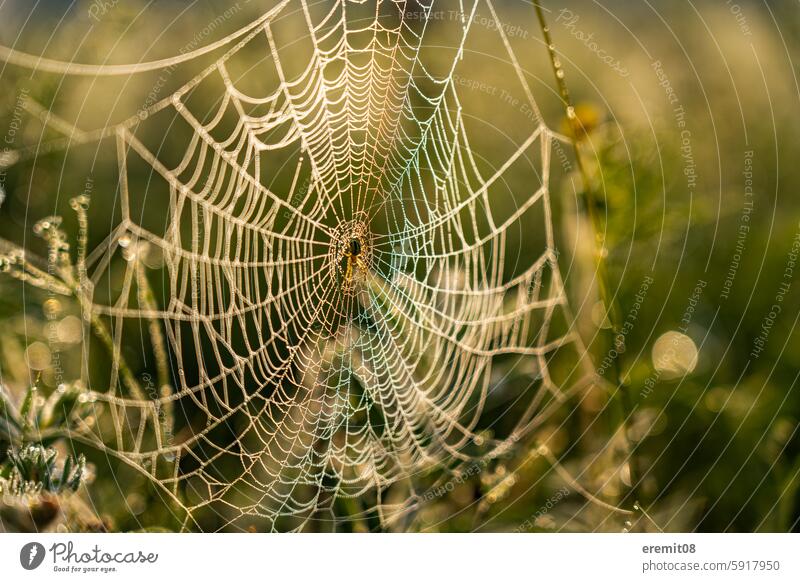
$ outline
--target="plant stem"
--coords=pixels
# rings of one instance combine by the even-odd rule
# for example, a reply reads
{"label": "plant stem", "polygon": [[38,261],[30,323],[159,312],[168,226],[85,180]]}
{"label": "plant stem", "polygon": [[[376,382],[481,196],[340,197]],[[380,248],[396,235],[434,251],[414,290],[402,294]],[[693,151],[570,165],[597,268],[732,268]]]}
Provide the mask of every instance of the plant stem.
{"label": "plant stem", "polygon": [[634,410],[624,372],[623,360],[625,351],[625,346],[618,306],[615,297],[610,290],[609,278],[606,261],[605,239],[597,209],[598,201],[591,179],[583,161],[577,137],[578,131],[582,129],[580,121],[576,116],[565,80],[564,72],[556,53],[542,7],[538,0],[532,0],[547,48],[559,93],[565,107],[570,130],[570,138],[578,170],[581,176],[584,206],[594,237],[593,244],[598,295],[610,324],[609,343],[617,353],[617,357],[613,358],[614,363],[612,380],[616,387],[613,398],[619,409],[619,427],[629,456],[628,463],[631,486],[629,495],[637,502],[639,498],[638,488],[639,484],[633,446],[628,437],[628,426]]}
{"label": "plant stem", "polygon": [[[169,368],[169,363],[165,339],[159,321],[155,316],[150,316],[148,326],[151,342],[155,355],[157,374],[159,385],[158,395],[163,399],[160,405],[163,409],[162,425],[161,429],[164,433],[165,443],[169,444],[174,428],[174,404],[169,398],[172,392]],[[154,313],[158,308],[142,262],[137,258],[133,267],[136,271],[136,276],[139,300],[143,308]]]}
{"label": "plant stem", "polygon": [[[151,342],[155,353],[156,367],[160,388],[169,387],[171,383],[170,379],[169,362],[167,353],[166,342],[157,317],[155,315],[148,317],[149,322],[148,326]],[[134,265],[138,291],[138,298],[143,308],[151,312],[157,311],[158,307],[153,294],[152,289],[147,278],[143,264],[138,259]]]}
{"label": "plant stem", "polygon": [[80,281],[76,279],[73,269],[63,269],[61,273],[61,279],[67,284],[78,301],[84,318],[88,319],[92,329],[117,365],[122,382],[134,398],[144,401],[145,397],[133,372],[130,368],[121,352],[117,347],[107,327],[98,315],[93,312],[91,303],[86,296]]}

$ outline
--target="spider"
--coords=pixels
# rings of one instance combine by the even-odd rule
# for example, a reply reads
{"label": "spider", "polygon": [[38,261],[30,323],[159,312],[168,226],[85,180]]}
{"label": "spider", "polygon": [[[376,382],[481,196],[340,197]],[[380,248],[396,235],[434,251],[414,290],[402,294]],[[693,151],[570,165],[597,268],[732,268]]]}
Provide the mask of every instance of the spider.
{"label": "spider", "polygon": [[367,265],[363,257],[362,250],[363,252],[362,241],[358,238],[352,238],[342,253],[342,271],[344,272],[343,281],[343,287],[346,289],[351,289],[354,283],[355,273],[355,268],[360,269],[362,273],[367,273]]}

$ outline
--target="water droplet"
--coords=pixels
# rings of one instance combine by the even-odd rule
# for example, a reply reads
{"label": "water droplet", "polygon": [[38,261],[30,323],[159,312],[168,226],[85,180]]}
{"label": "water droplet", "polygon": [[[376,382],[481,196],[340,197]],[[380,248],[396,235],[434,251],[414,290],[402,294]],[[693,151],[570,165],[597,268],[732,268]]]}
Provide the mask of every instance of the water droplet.
{"label": "water droplet", "polygon": [[79,343],[82,338],[83,326],[81,321],[76,315],[68,315],[57,324],[57,334],[59,342],[68,343]]}
{"label": "water droplet", "polygon": [[39,221],[34,225],[33,230],[35,234],[42,236],[46,236],[60,227],[62,220],[60,216],[50,216]]}
{"label": "water droplet", "polygon": [[70,200],[70,206],[76,211],[84,211],[88,210],[90,200],[88,196],[84,195],[80,195],[75,197]]}
{"label": "water droplet", "polygon": [[41,371],[45,369],[50,365],[52,356],[50,349],[45,343],[37,341],[30,344],[26,349],[25,354],[25,358],[29,367],[33,370]]}
{"label": "water droplet", "polygon": [[666,379],[673,379],[681,377],[693,371],[698,363],[699,355],[695,342],[686,334],[676,331],[668,331],[659,337],[653,345],[651,356],[654,368]]}
{"label": "water droplet", "polygon": [[8,150],[10,151],[0,152],[0,167],[7,168],[13,165],[18,161],[20,157],[18,151]]}
{"label": "water droplet", "polygon": [[48,319],[52,319],[58,315],[61,311],[62,307],[60,301],[54,298],[50,298],[43,303],[43,310],[45,315]]}

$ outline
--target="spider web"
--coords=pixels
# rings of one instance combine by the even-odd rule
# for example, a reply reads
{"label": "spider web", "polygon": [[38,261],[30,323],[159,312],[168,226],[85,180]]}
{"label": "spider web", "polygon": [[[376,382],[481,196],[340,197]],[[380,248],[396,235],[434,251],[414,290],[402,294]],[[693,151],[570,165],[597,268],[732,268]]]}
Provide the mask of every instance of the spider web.
{"label": "spider web", "polygon": [[[3,49],[8,62],[74,75],[125,75],[180,67],[217,52],[224,53],[178,89],[122,123],[85,133],[42,108],[34,111],[47,126],[69,136],[37,147],[36,155],[82,143],[116,140],[121,218],[109,236],[87,255],[83,307],[109,323],[117,356],[131,325],[156,325],[167,338],[172,383],[152,394],[134,393],[120,379],[120,362],[112,362],[110,388],[92,392],[99,419],[74,437],[90,442],[146,474],[187,512],[186,527],[203,527],[197,516],[211,507],[229,525],[259,517],[275,529],[300,529],[310,520],[336,518],[342,500],[359,500],[361,511],[389,523],[419,501],[417,478],[435,470],[456,471],[463,462],[504,456],[592,377],[585,350],[570,324],[568,303],[558,265],[550,199],[550,167],[554,143],[567,141],[544,123],[526,76],[490,1],[446,5],[448,21],[436,23],[436,42],[428,46],[433,3],[285,0],[252,23],[206,48],[154,63],[108,67],[60,63]],[[498,167],[477,156],[464,103],[475,95],[458,74],[480,5],[496,24],[478,32],[495,37],[530,113],[523,134]],[[142,300],[141,255],[159,250],[164,264],[146,275],[166,290],[157,309]],[[101,297],[95,287],[122,260],[123,286],[115,296]],[[131,186],[128,178],[138,172],[149,175],[146,189]],[[573,356],[557,378],[553,362],[563,352]],[[152,127],[160,127],[161,143],[147,144]],[[503,204],[512,190],[514,205]]]}

